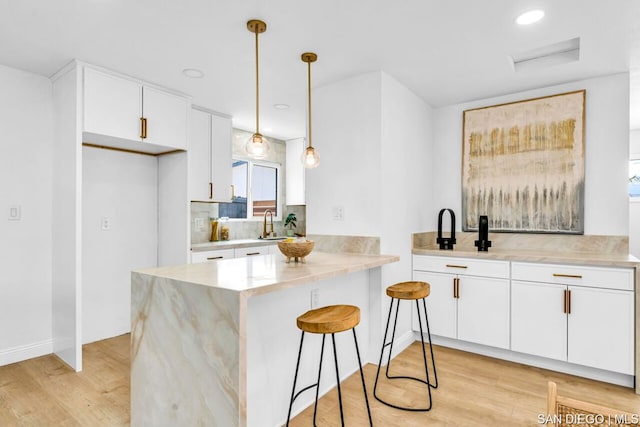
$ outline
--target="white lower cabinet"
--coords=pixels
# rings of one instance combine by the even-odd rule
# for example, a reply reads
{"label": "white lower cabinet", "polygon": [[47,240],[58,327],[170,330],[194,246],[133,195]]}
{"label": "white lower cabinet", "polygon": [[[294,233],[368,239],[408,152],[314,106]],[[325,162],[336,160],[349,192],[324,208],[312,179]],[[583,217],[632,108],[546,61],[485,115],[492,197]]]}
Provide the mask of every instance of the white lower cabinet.
{"label": "white lower cabinet", "polygon": [[243,257],[259,255],[268,255],[269,246],[263,245],[264,246],[244,247],[235,249],[235,258]]}
{"label": "white lower cabinet", "polygon": [[222,259],[229,259],[235,257],[234,249],[232,248],[230,249],[221,249],[205,251],[195,252],[191,252],[191,263],[197,263],[201,262],[217,260]]}
{"label": "white lower cabinet", "polygon": [[634,298],[632,269],[602,268],[512,262],[512,301],[511,332],[512,350],[624,374],[632,375],[634,366]]}
{"label": "white lower cabinet", "polygon": [[[488,261],[464,259],[450,259],[443,257],[429,257],[425,259],[417,255],[414,258],[413,279],[430,283],[430,294],[427,301],[430,329],[432,334],[500,348],[509,348],[509,310],[510,294],[508,275],[508,261]],[[431,271],[417,270],[419,268],[429,269]],[[476,276],[472,274],[481,274],[484,276]]]}
{"label": "white lower cabinet", "polygon": [[273,245],[264,245],[247,247],[220,249],[215,249],[206,251],[192,252],[191,255],[191,263],[195,263],[216,260],[223,259],[238,258],[259,255],[263,255],[279,253],[277,245]]}
{"label": "white lower cabinet", "polygon": [[[443,337],[506,349],[516,352],[627,375],[634,375],[634,268],[600,267],[523,262],[469,259],[441,256],[413,255],[413,279],[431,283],[431,293],[427,299],[427,305],[431,334]],[[416,323],[413,330],[419,330]]]}

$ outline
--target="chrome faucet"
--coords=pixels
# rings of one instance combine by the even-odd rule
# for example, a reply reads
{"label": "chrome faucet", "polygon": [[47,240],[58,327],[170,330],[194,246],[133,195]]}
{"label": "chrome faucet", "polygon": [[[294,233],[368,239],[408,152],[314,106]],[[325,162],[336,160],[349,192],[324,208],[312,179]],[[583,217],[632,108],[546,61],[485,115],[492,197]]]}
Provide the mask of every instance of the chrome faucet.
{"label": "chrome faucet", "polygon": [[[266,238],[273,234],[274,233],[273,224],[273,214],[271,210],[268,209],[264,211],[263,228],[262,238]],[[267,233],[267,214],[271,215],[270,216],[270,231],[271,232]]]}

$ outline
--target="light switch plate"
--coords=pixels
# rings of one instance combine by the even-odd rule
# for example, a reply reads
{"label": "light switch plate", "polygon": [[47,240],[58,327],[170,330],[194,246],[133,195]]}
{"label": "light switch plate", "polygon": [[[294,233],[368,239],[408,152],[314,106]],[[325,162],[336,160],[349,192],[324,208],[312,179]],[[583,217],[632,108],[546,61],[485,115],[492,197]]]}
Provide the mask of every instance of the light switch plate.
{"label": "light switch plate", "polygon": [[11,221],[17,221],[21,220],[21,206],[19,205],[12,205],[10,206],[9,207],[9,212],[8,219]]}
{"label": "light switch plate", "polygon": [[344,208],[341,206],[334,206],[332,209],[332,219],[342,221],[344,218]]}

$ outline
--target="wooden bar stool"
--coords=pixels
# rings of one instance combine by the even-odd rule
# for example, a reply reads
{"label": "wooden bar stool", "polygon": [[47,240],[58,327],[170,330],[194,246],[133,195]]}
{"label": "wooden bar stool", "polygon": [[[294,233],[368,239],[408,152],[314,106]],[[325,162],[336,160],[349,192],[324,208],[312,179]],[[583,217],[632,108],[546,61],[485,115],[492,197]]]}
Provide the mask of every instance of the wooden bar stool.
{"label": "wooden bar stool", "polygon": [[[430,293],[430,287],[429,283],[417,281],[410,281],[408,282],[401,282],[388,287],[386,290],[387,295],[391,297],[391,301],[383,342],[382,348],[374,385],[374,396],[377,400],[386,405],[395,408],[410,411],[421,411],[425,412],[430,410],[432,406],[431,388],[438,388],[438,382],[426,308],[426,298]],[[399,305],[400,300],[415,300],[419,323],[426,380],[408,376],[393,376],[389,375],[389,370],[393,345],[397,324]],[[389,380],[400,379],[406,379],[421,382],[427,386],[428,398],[428,406],[421,408],[410,408],[390,403],[382,399],[376,394],[380,370],[385,349],[389,345],[389,352],[385,374]],[[429,378],[428,366],[425,348],[419,300],[422,299],[423,312],[427,331],[434,377],[434,383],[432,384]],[[391,340],[387,343],[387,338],[394,301],[396,302],[396,309]]]}
{"label": "wooden bar stool", "polygon": [[[297,318],[297,326],[302,331],[292,391],[287,418],[287,427],[289,424],[293,402],[301,393],[315,387],[316,391],[314,408],[313,425],[316,426],[316,419],[319,389],[321,372],[326,334],[331,334],[337,383],[338,395],[340,409],[341,425],[344,426],[344,416],[342,402],[342,397],[335,340],[335,333],[352,330],[358,361],[369,421],[370,425],[373,426],[362,367],[355,330],[360,321],[360,310],[357,306],[345,305],[332,305],[308,311]],[[304,338],[306,332],[317,334],[322,334],[322,341],[317,382],[303,388],[296,393],[295,391]]]}

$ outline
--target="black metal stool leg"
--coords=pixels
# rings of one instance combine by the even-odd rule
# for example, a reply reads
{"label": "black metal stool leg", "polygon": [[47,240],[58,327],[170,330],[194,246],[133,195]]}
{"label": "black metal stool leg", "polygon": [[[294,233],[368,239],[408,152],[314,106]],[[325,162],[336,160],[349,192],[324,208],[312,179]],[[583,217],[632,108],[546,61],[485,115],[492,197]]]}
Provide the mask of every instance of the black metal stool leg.
{"label": "black metal stool leg", "polygon": [[352,329],[353,333],[354,341],[357,355],[358,363],[359,368],[362,382],[363,389],[367,410],[370,426],[373,427],[373,423],[369,404],[363,371],[362,366],[358,345],[355,328]]}
{"label": "black metal stool leg", "polygon": [[[406,376],[394,376],[389,374],[393,344],[395,337],[399,308],[399,298],[397,302],[391,341],[387,343],[387,339],[393,307],[394,298],[392,298],[387,321],[376,378],[374,385],[374,397],[383,404],[398,409],[417,412],[426,412],[431,410],[432,406],[432,401],[431,388],[437,388],[437,376],[435,381],[435,385],[430,383],[422,324],[422,318],[419,305],[416,299],[416,303],[420,332],[425,370],[426,380],[414,377]],[[377,395],[377,388],[380,369],[385,349],[388,345],[390,348],[385,371],[386,376],[389,380],[400,379],[405,379],[420,382],[426,385],[428,396],[428,406],[423,408],[409,408],[396,405],[388,402],[384,400]],[[423,297],[423,305],[429,340],[431,356],[435,375],[435,361],[431,344],[431,340],[426,309],[426,303]]]}
{"label": "black metal stool leg", "polygon": [[374,389],[373,393],[375,398],[380,401],[376,394],[381,365],[382,363],[385,348],[388,344],[386,343],[389,326],[392,311],[393,303],[394,299],[392,298],[387,319],[381,352],[375,380],[374,385]]}
{"label": "black metal stool leg", "polygon": [[288,427],[289,425],[293,402],[295,401],[300,394],[316,386],[316,391],[314,407],[313,425],[316,426],[317,404],[318,404],[319,388],[321,373],[325,341],[326,335],[323,334],[322,339],[321,350],[317,382],[303,388],[296,393],[295,391],[300,362],[302,351],[305,332],[303,330],[301,337],[300,344],[294,377],[294,379],[288,413],[286,426]]}
{"label": "black metal stool leg", "polygon": [[[385,376],[389,379],[393,378],[389,374],[389,370],[391,362],[391,357],[393,349],[393,344],[395,340],[395,336],[396,332],[398,316],[399,312],[399,306],[400,300],[396,298],[396,309],[393,328],[392,333],[391,340],[389,344],[389,350],[387,363],[385,371]],[[392,297],[392,305],[394,299]]]}
{"label": "black metal stool leg", "polygon": [[[436,367],[434,355],[430,333],[428,317],[426,306],[426,300],[424,297],[422,300],[424,309],[425,319],[426,326],[429,343],[431,358],[433,369],[434,375],[435,385],[429,385],[437,390],[438,386],[438,383]],[[423,341],[423,347],[424,345],[424,339]]]}
{"label": "black metal stool leg", "polygon": [[289,426],[290,417],[293,403],[295,398],[295,389],[299,368],[305,332],[302,330],[299,349],[294,377],[294,379],[291,396],[286,426]]}
{"label": "black metal stool leg", "polygon": [[314,427],[316,426],[316,421],[317,409],[319,393],[321,373],[325,343],[325,339],[326,335],[324,334],[323,333],[322,338],[321,351],[319,364],[318,377],[316,385],[316,393],[314,407],[313,423]]}
{"label": "black metal stool leg", "polygon": [[337,383],[338,395],[340,411],[341,421],[341,425],[344,427],[344,417],[342,401],[342,397],[340,383],[340,378],[339,374],[337,354],[335,340],[335,335],[333,332],[331,335],[332,339],[334,358],[336,373]]}

